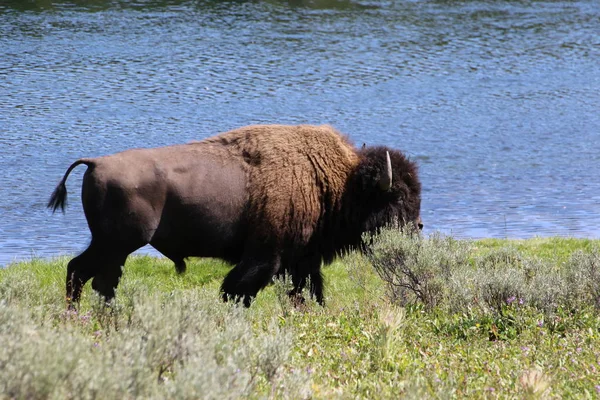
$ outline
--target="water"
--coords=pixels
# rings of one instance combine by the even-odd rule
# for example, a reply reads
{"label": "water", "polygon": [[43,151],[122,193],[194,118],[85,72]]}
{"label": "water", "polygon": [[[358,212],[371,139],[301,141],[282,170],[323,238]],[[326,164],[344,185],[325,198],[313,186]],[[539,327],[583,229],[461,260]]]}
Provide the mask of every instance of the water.
{"label": "water", "polygon": [[66,214],[51,214],[44,205],[68,166],[77,158],[103,155],[133,147],[148,147],[187,142],[252,123],[331,123],[359,144],[383,144],[400,148],[419,162],[424,190],[422,212],[427,233],[436,230],[462,237],[498,237],[521,238],[553,235],[600,238],[600,1],[562,1],[356,1],[340,0],[288,1],[95,1],[0,0],[0,265],[19,259],[77,253],[85,248],[90,238],[78,195],[84,167],[76,169],[68,179],[69,203]]}

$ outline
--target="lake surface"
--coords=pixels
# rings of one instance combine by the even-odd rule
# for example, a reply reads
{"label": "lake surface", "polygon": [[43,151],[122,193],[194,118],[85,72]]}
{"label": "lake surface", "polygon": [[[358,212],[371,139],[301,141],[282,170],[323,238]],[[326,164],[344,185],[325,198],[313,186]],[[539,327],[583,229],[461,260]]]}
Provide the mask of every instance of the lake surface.
{"label": "lake surface", "polygon": [[600,238],[600,1],[564,1],[377,1],[208,1],[0,0],[0,266],[15,260],[77,253],[86,247],[90,238],[79,197],[84,166],[75,170],[68,180],[69,202],[65,215],[46,210],[48,198],[69,165],[78,158],[103,155],[134,147],[151,147],[197,140],[244,125],[256,123],[329,123],[348,134],[356,144],[384,144],[402,149],[420,164],[423,192],[422,215],[427,232],[440,231],[462,237],[498,237],[521,238],[552,235]]}

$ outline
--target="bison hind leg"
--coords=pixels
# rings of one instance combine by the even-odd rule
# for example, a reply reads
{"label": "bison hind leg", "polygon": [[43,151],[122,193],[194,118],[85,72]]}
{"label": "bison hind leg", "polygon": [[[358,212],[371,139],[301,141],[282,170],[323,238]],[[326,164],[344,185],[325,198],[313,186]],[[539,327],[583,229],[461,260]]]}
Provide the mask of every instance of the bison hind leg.
{"label": "bison hind leg", "polygon": [[158,251],[173,262],[176,270],[177,274],[182,274],[186,272],[187,268],[185,260],[180,251],[179,251],[167,246],[163,243],[155,241],[151,241],[150,244]]}
{"label": "bison hind leg", "polygon": [[67,304],[69,309],[75,309],[80,300],[82,290],[87,281],[93,277],[96,269],[95,258],[92,250],[90,251],[91,246],[82,253],[69,261],[67,268],[66,285],[66,296]]}
{"label": "bison hind leg", "polygon": [[87,249],[69,262],[67,267],[66,288],[67,303],[69,308],[73,309],[79,302],[83,287],[87,281],[93,278],[92,285],[93,289],[103,296],[108,303],[114,296],[116,287],[122,274],[121,268],[124,264],[129,252],[117,252],[114,247],[100,241],[92,239],[92,241]]}
{"label": "bison hind leg", "polygon": [[94,277],[92,281],[92,288],[102,296],[103,296],[106,303],[110,303],[115,296],[115,290],[119,283],[122,273],[124,265],[128,255],[122,256],[112,257],[104,262],[101,269]]}
{"label": "bison hind leg", "polygon": [[187,268],[185,260],[183,258],[178,260],[173,260],[177,274],[179,274],[180,275],[185,273]]}

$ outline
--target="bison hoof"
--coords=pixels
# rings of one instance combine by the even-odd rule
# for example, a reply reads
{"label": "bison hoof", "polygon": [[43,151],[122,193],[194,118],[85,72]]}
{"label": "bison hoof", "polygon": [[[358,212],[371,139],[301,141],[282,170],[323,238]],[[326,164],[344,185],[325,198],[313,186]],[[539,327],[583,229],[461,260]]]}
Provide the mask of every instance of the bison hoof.
{"label": "bison hoof", "polygon": [[232,301],[236,303],[236,304],[243,300],[243,304],[246,308],[250,307],[251,303],[253,299],[253,296],[249,295],[232,294],[226,293],[222,293],[221,297],[222,297],[223,302],[227,302]]}
{"label": "bison hoof", "polygon": [[77,312],[78,308],[78,303],[75,301],[74,301],[69,297],[66,298],[67,311],[70,312]]}
{"label": "bison hoof", "polygon": [[288,292],[289,299],[294,306],[295,307],[300,307],[305,304],[306,300],[304,296],[300,293],[299,293],[294,290],[292,290]]}

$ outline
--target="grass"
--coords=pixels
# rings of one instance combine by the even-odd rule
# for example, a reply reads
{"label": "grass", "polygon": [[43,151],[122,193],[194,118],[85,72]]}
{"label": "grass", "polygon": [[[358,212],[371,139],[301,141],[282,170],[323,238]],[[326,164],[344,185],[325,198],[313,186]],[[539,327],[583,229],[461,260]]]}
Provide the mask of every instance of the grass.
{"label": "grass", "polygon": [[477,249],[483,251],[505,248],[509,246],[514,248],[526,255],[533,256],[560,262],[566,262],[572,253],[578,250],[589,252],[594,246],[598,246],[598,240],[572,238],[552,237],[547,238],[536,238],[524,240],[488,239],[480,240],[476,242]]}
{"label": "grass", "polygon": [[[448,398],[503,399],[596,398],[600,395],[600,319],[595,269],[600,241],[574,239],[486,240],[471,242],[438,236],[415,242],[396,233],[375,239],[372,257],[352,254],[325,268],[326,307],[310,302],[296,309],[286,298],[286,283],[278,282],[262,291],[250,309],[219,302],[218,289],[229,267],[218,260],[196,259],[189,262],[186,274],[178,277],[171,262],[147,256],[132,257],[127,263],[114,306],[105,308],[87,284],[78,313],[66,312],[64,302],[65,258],[15,263],[0,271],[0,398],[54,399],[171,398],[235,399],[239,398],[342,399]],[[394,279],[405,279],[407,270],[420,279],[393,294]],[[428,296],[419,297],[413,289],[427,286]],[[383,264],[390,268],[388,276],[377,274]]]}

